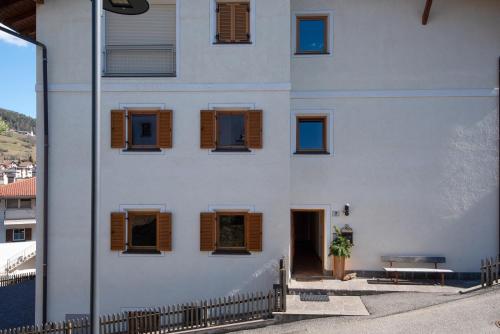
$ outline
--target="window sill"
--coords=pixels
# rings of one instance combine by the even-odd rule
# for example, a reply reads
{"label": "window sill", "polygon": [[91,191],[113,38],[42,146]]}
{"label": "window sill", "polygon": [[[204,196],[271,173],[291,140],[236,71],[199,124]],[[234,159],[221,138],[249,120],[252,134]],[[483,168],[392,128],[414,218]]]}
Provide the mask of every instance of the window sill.
{"label": "window sill", "polygon": [[328,52],[295,52],[294,56],[295,55],[302,56],[307,55],[305,56],[310,55],[330,55],[330,53]]}
{"label": "window sill", "polygon": [[251,150],[247,148],[217,148],[213,150],[211,151],[213,152],[251,152]]}
{"label": "window sill", "polygon": [[157,250],[153,250],[137,249],[129,249],[121,253],[124,254],[161,254],[161,252]]}
{"label": "window sill", "polygon": [[212,255],[251,255],[251,253],[249,251],[245,250],[231,250],[219,249],[212,252]]}
{"label": "window sill", "polygon": [[326,151],[297,151],[293,153],[296,155],[330,155],[330,152]]}
{"label": "window sill", "polygon": [[104,78],[177,78],[176,74],[160,74],[162,73],[156,74],[128,74],[123,73],[125,74],[102,74],[103,79]]}
{"label": "window sill", "polygon": [[128,149],[124,149],[123,152],[161,152],[161,149],[159,148],[126,148]]}
{"label": "window sill", "polygon": [[248,42],[214,42],[213,45],[249,45],[254,44],[250,41]]}

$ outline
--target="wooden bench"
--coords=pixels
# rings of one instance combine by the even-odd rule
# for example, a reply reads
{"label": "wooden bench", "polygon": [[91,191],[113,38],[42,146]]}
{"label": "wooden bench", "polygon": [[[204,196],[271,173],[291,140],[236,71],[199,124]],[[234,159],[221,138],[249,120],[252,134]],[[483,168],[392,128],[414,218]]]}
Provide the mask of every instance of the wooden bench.
{"label": "wooden bench", "polygon": [[[399,273],[435,273],[440,275],[441,279],[441,285],[444,285],[445,275],[447,273],[451,273],[454,271],[447,269],[438,269],[438,263],[446,263],[446,257],[428,256],[382,256],[381,258],[382,262],[388,262],[390,265],[390,267],[384,269],[387,274],[394,273],[395,275],[394,282],[398,285],[399,277]],[[393,267],[393,263],[421,263],[434,264],[434,268],[424,268],[420,267],[406,268],[399,268]]]}

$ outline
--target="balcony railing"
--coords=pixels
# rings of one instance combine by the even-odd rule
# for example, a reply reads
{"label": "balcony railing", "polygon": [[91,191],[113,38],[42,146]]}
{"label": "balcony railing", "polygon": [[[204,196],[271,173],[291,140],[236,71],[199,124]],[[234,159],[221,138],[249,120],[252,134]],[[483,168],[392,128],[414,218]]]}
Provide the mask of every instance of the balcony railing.
{"label": "balcony railing", "polygon": [[104,69],[103,74],[106,76],[131,77],[158,76],[159,77],[176,77],[176,50],[175,45],[168,45],[106,45],[104,52]]}

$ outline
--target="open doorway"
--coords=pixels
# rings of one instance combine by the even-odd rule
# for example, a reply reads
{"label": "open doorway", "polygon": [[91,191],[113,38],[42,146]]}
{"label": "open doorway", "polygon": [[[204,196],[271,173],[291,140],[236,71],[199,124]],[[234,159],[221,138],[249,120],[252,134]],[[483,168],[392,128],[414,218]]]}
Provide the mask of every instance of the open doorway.
{"label": "open doorway", "polygon": [[292,210],[291,215],[291,253],[292,273],[294,277],[305,279],[323,276],[324,260],[324,210]]}

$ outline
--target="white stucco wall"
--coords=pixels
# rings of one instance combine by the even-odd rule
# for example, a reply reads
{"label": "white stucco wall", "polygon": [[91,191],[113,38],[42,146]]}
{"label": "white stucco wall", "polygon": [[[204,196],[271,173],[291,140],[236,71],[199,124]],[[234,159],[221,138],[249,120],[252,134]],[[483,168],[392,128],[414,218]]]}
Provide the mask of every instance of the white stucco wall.
{"label": "white stucco wall", "polygon": [[[48,49],[49,107],[49,145],[48,262],[47,272],[48,282],[48,320],[63,320],[65,313],[88,314],[89,306],[90,238],[90,162],[91,122],[90,71],[91,57],[90,17],[91,2],[75,0],[50,0],[37,7],[37,39],[46,44]],[[37,182],[37,194],[39,213],[37,240],[42,241],[43,233],[42,207],[43,195],[43,177],[38,177]],[[36,314],[36,322],[42,322],[42,275],[37,275]],[[38,86],[37,133],[43,133],[43,97],[40,85]],[[38,242],[40,246],[37,258],[38,273],[42,273],[42,242]],[[43,145],[37,145],[39,161],[43,161]],[[38,84],[41,85],[41,60],[39,52]],[[41,162],[38,168],[38,175],[42,176],[45,168]]]}
{"label": "white stucco wall", "polygon": [[397,89],[441,89],[460,88],[464,89],[497,87],[498,74],[497,70],[500,42],[498,35],[499,27],[500,3],[495,0],[479,0],[472,2],[465,0],[444,0],[433,3],[428,25],[422,26],[421,21],[425,1],[395,0],[292,0],[292,14],[299,12],[331,13],[333,17],[333,52],[331,56],[310,57],[292,56],[292,78],[294,90],[340,90],[361,89],[374,90]]}
{"label": "white stucco wall", "polygon": [[[173,148],[161,154],[125,153],[109,147],[109,131],[103,130],[102,161],[102,191],[100,233],[100,278],[101,312],[110,312],[129,307],[142,307],[188,301],[195,298],[222,296],[234,292],[269,290],[277,277],[276,264],[280,257],[287,255],[289,211],[289,176],[288,131],[283,131],[289,121],[289,92],[261,92],[191,93],[139,94],[123,93],[107,94],[103,101],[104,110],[116,108],[116,101],[140,103],[146,103],[150,100],[164,102],[167,109],[173,109]],[[263,135],[264,148],[247,153],[214,153],[199,148],[199,110],[208,108],[210,103],[229,104],[236,102],[255,104],[255,108],[263,109]],[[263,213],[263,252],[256,252],[249,256],[215,256],[199,250],[199,213],[209,211],[214,207],[229,209],[248,209]],[[162,255],[127,255],[110,251],[109,213],[138,205],[142,208],[158,208],[172,212],[173,218],[173,251]],[[105,112],[102,119],[104,130],[109,127],[109,113]]]}
{"label": "white stucco wall", "polygon": [[[420,22],[424,1],[305,1],[293,0],[291,13],[312,12],[333,14],[333,54],[329,56],[292,57],[292,128],[295,115],[305,113],[324,114],[330,116],[329,156],[291,156],[291,199],[293,205],[325,206],[331,210],[342,210],[345,203],[351,203],[351,216],[330,217],[327,243],[331,238],[331,226],[349,224],[353,228],[355,244],[348,268],[358,270],[381,270],[380,255],[442,255],[447,257],[447,267],[460,272],[477,271],[481,258],[494,255],[498,250],[498,59],[500,53],[500,19],[500,3],[496,1],[442,1],[434,3],[428,26],[422,26]],[[295,134],[292,129],[291,146],[294,152]],[[331,270],[331,260],[325,266]]]}
{"label": "white stucco wall", "polygon": [[[237,291],[268,290],[273,282],[276,261],[287,252],[289,212],[289,164],[288,131],[290,103],[290,76],[289,45],[267,37],[270,30],[287,37],[289,33],[289,1],[283,0],[270,2],[259,0],[254,2],[257,13],[255,43],[247,46],[214,46],[210,44],[209,1],[191,0],[178,5],[178,51],[182,60],[177,78],[103,78],[100,185],[99,255],[98,259],[100,302],[99,313],[115,312],[128,307],[140,307],[187,301],[204,296],[213,297]],[[88,314],[89,297],[90,189],[90,2],[53,0],[43,5],[38,12],[38,38],[49,47],[50,158],[49,222],[48,317],[52,320],[62,320],[66,314]],[[173,252],[158,256],[126,256],[109,250],[109,213],[127,205],[160,206],[173,213]],[[213,256],[199,251],[199,213],[211,207],[250,208],[264,214],[264,251],[247,256]],[[223,104],[258,108],[264,110],[264,149],[247,154],[214,154],[199,148],[199,110]],[[128,154],[109,148],[109,111],[122,106],[157,105],[174,110],[174,148],[159,154]],[[41,319],[41,281],[39,279],[37,295],[37,320]],[[73,170],[70,176],[62,170]]]}
{"label": "white stucco wall", "polygon": [[[323,1],[287,0],[253,0],[257,18],[253,45],[245,46],[213,46],[210,42],[210,0],[181,0],[178,9],[178,78],[103,78],[101,124],[98,282],[100,313],[186,301],[236,292],[269,289],[275,274],[274,262],[289,252],[290,228],[290,209],[325,209],[325,244],[330,241],[332,225],[350,224],[354,230],[355,246],[349,269],[381,270],[380,256],[388,253],[446,255],[449,268],[459,271],[476,271],[479,258],[495,254],[498,248],[498,120],[496,68],[500,53],[498,1],[479,0],[475,6],[464,0],[435,3],[428,27],[420,26],[423,1]],[[90,87],[90,2],[75,0],[49,0],[37,10],[37,36],[49,49],[50,114],[48,320],[62,320],[66,314],[87,314],[89,308],[90,236]],[[264,111],[264,148],[248,154],[214,154],[199,148],[199,111],[217,105],[248,105]],[[264,214],[263,252],[245,256],[215,256],[199,251],[199,213],[215,207],[248,208]],[[127,255],[109,251],[109,213],[133,206],[160,208],[173,214],[173,251],[159,256]],[[124,153],[109,147],[109,110],[123,107],[144,105],[174,110],[173,149],[157,154]],[[333,55],[321,57],[291,57],[290,35],[293,12],[324,11],[331,13],[334,24]],[[293,118],[297,112],[329,115],[331,156],[293,156]],[[353,213],[348,217],[332,217],[331,210],[339,210],[349,201]],[[41,275],[37,276],[37,321],[41,321]],[[40,91],[38,114],[38,133],[42,133]],[[42,177],[37,179],[38,199],[42,200]],[[43,236],[39,217],[38,240]],[[41,251],[36,266],[41,269]],[[37,153],[42,162],[41,145]]]}

